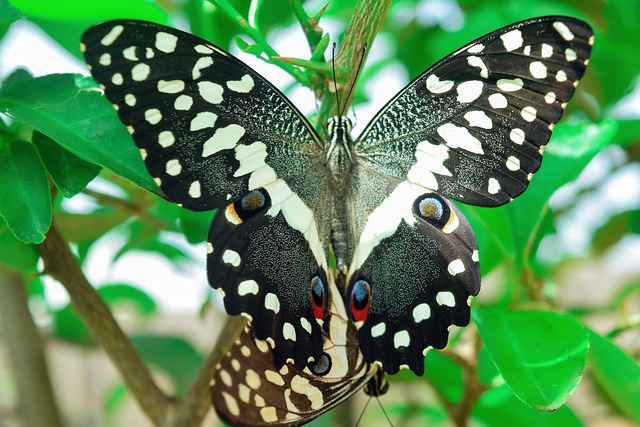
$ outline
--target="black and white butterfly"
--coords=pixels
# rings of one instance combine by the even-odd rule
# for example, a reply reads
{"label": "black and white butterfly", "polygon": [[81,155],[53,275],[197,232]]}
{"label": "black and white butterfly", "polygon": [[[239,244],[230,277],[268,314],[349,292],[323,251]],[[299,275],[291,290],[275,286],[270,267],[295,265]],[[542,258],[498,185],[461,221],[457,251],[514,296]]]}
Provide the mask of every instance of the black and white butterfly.
{"label": "black and white butterfly", "polygon": [[328,139],[322,140],[307,120],[281,92],[241,61],[206,41],[174,29],[141,21],[112,21],[95,26],[83,35],[83,48],[88,65],[137,143],[150,174],[170,199],[191,210],[218,209],[208,236],[208,276],[211,286],[221,291],[228,314],[246,316],[252,321],[218,365],[212,387],[215,410],[230,424],[299,424],[313,419],[368,383],[370,394],[384,393],[384,372],[392,374],[405,367],[422,376],[425,351],[446,346],[450,326],[469,324],[471,298],[480,291],[477,243],[468,222],[450,199],[481,206],[500,206],[522,193],[541,164],[542,152],[587,66],[594,38],[589,25],[574,18],[554,16],[527,20],[487,34],[438,62],[405,87],[379,112],[355,141],[350,138],[351,122],[343,116],[327,121]]}

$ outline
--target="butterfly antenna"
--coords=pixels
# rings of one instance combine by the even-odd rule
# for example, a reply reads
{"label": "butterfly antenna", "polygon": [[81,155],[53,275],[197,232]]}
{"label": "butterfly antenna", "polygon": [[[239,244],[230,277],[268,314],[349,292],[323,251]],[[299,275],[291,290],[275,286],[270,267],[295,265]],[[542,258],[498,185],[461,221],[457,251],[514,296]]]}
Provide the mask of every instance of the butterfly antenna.
{"label": "butterfly antenna", "polygon": [[368,47],[367,43],[366,42],[363,46],[362,54],[355,74],[354,81],[353,85],[351,87],[347,96],[345,104],[345,108],[346,108],[346,104],[350,98],[353,91],[355,87],[355,83],[359,74],[361,68],[366,54],[366,51]]}
{"label": "butterfly antenna", "polygon": [[332,49],[332,65],[333,77],[334,87],[337,105],[338,113],[338,117],[342,117],[342,115],[340,107],[340,102],[337,82],[335,64],[336,50],[337,46],[336,42],[333,42]]}
{"label": "butterfly antenna", "polygon": [[376,397],[376,399],[382,411],[386,418],[389,423],[390,426],[393,427],[393,424],[388,415],[386,411],[379,398]]}
{"label": "butterfly antenna", "polygon": [[372,396],[369,396],[369,397],[366,402],[356,423],[354,427],[358,427],[359,424],[362,419],[365,412],[371,400]]}

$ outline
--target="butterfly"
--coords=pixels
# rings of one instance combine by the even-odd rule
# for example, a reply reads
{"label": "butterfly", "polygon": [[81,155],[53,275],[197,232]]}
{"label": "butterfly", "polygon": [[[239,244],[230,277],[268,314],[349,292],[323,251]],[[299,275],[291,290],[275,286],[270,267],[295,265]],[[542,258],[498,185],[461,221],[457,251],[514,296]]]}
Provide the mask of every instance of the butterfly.
{"label": "butterfly", "polygon": [[168,198],[188,209],[202,211],[217,209],[207,240],[207,272],[210,285],[221,292],[228,314],[245,316],[251,321],[217,367],[212,384],[213,403],[220,417],[234,425],[295,425],[307,422],[336,405],[363,386],[372,395],[386,391],[385,376],[406,368],[422,376],[426,351],[447,345],[449,327],[469,324],[471,298],[481,290],[477,242],[468,221],[452,200],[479,206],[501,206],[522,193],[541,164],[542,152],[587,66],[594,36],[589,24],[571,17],[552,16],[523,21],[487,34],[437,62],[395,95],[375,116],[355,140],[349,135],[353,124],[344,116],[327,120],[327,139],[321,138],[301,112],[278,89],[244,63],[213,44],[182,31],[148,22],[123,20],[101,23],[83,34],[82,47],[89,68],[131,134],[151,175]]}

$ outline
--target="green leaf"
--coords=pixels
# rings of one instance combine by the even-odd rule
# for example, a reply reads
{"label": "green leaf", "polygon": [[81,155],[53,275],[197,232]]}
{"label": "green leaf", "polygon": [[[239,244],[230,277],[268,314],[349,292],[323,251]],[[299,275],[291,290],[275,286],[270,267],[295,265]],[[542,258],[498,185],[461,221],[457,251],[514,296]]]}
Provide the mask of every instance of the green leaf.
{"label": "green leaf", "polygon": [[38,153],[33,145],[20,139],[4,142],[0,141],[0,214],[4,219],[8,227],[18,239],[25,243],[42,243],[50,226],[52,218],[51,196],[46,172]]}
{"label": "green leaf", "polygon": [[541,411],[552,411],[563,405],[580,382],[585,367],[589,342],[587,332],[580,322],[571,316],[542,311],[514,311],[484,308],[474,310],[473,315],[483,341],[493,361],[507,384],[518,398],[526,404]]}
{"label": "green leaf", "polygon": [[6,0],[0,0],[0,39],[3,38],[11,24],[16,21],[22,17],[22,13],[18,9],[14,7]]}
{"label": "green leaf", "polygon": [[70,74],[54,74],[28,80],[21,80],[11,85],[0,88],[0,111],[50,137],[63,147],[83,159],[110,169],[120,175],[151,191],[159,191],[143,164],[139,153],[126,129],[119,120],[115,111],[91,78]]}
{"label": "green leaf", "polygon": [[94,241],[113,228],[121,224],[131,217],[131,213],[109,208],[105,208],[94,211],[90,214],[73,214],[62,211],[56,213],[56,223],[64,238],[69,241],[76,243]]}
{"label": "green leaf", "polygon": [[16,238],[12,232],[8,228],[4,221],[0,216],[0,264],[3,264],[7,267],[28,273],[32,273],[37,271],[37,263],[39,256],[33,245],[24,243]]}
{"label": "green leaf", "polygon": [[503,386],[489,390],[482,395],[474,407],[472,414],[473,420],[485,426],[492,427],[511,427],[515,426],[522,427],[582,427],[582,422],[568,406],[564,406],[553,412],[539,412],[525,405],[517,399],[508,387]]}
{"label": "green leaf", "polygon": [[210,211],[204,212],[197,212],[181,209],[179,214],[180,216],[180,221],[179,223],[180,229],[187,239],[188,243],[195,244],[200,243],[206,240],[209,228],[211,224],[214,212]]}
{"label": "green leaf", "polygon": [[101,167],[92,163],[85,161],[59,145],[52,139],[45,135],[39,132],[35,132],[33,136],[33,141],[39,152],[43,162],[47,169],[55,185],[62,193],[65,197],[70,198],[82,191],[87,185],[91,181],[99,174]]}
{"label": "green leaf", "polygon": [[121,284],[111,284],[103,285],[98,289],[101,296],[110,307],[116,306],[120,306],[124,304],[130,305],[135,308],[136,312],[143,315],[150,315],[157,312],[157,305],[155,301],[150,295],[136,287],[129,285],[119,283]]}
{"label": "green leaf", "polygon": [[448,402],[457,403],[461,401],[464,387],[463,380],[463,375],[461,367],[448,358],[436,351],[430,351],[425,358],[425,375],[443,394],[447,399]]}
{"label": "green leaf", "polygon": [[130,337],[133,344],[147,363],[164,372],[170,375],[174,381],[176,388],[176,395],[181,395],[186,391],[197,373],[204,360],[201,354],[187,341],[180,337],[176,336],[140,335],[135,335]]}
{"label": "green leaf", "polygon": [[53,317],[52,328],[55,335],[60,338],[67,340],[79,345],[90,346],[97,346],[88,329],[70,304],[66,304],[63,308],[53,311]]}
{"label": "green leaf", "polygon": [[613,343],[590,330],[589,333],[591,344],[589,353],[590,371],[593,378],[607,398],[623,413],[640,424],[640,364],[630,356]]}

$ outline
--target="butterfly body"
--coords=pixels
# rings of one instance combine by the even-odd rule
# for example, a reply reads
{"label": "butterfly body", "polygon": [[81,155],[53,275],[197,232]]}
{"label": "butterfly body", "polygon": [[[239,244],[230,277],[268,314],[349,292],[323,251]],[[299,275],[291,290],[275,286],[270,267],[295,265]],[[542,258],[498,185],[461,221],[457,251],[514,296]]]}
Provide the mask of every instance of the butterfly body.
{"label": "butterfly body", "polygon": [[384,376],[405,367],[422,376],[426,351],[446,346],[450,327],[469,324],[471,298],[480,291],[480,269],[476,240],[471,227],[453,200],[483,206],[499,206],[522,194],[540,165],[543,150],[586,68],[594,36],[589,25],[575,18],[550,16],[523,21],[495,31],[472,42],[430,67],[391,99],[354,140],[351,136],[351,123],[345,116],[328,119],[326,141],[279,90],[241,61],[208,42],[175,29],[141,21],[111,21],[89,29],[82,38],[88,65],[131,133],[149,171],[166,195],[189,210],[217,209],[207,239],[208,283],[222,294],[227,313],[249,317],[250,323],[217,367],[213,383],[214,406],[223,419],[238,425],[297,425],[315,418],[366,384],[371,395],[386,391]]}

